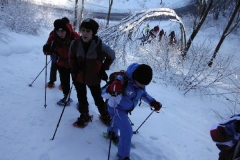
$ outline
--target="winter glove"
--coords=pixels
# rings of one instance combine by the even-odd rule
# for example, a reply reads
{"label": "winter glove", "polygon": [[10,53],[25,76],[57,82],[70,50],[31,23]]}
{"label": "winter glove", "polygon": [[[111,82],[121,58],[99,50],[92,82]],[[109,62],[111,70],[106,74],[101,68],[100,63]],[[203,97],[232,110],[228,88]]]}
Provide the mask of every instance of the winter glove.
{"label": "winter glove", "polygon": [[104,71],[102,71],[101,74],[101,79],[107,82],[108,78],[108,76],[106,72]]}
{"label": "winter glove", "polygon": [[154,108],[155,111],[159,111],[161,109],[162,105],[161,103],[157,101],[154,101],[149,104]]}
{"label": "winter glove", "polygon": [[116,96],[122,93],[123,91],[123,82],[118,80],[113,81],[109,86],[108,89],[108,93],[112,95],[112,96]]}
{"label": "winter glove", "polygon": [[51,49],[51,45],[49,44],[45,44],[43,47],[43,52],[46,56],[48,53],[48,51],[49,53]]}
{"label": "winter glove", "polygon": [[100,70],[100,75],[101,79],[107,82],[108,78],[108,76],[105,70],[105,68],[103,64]]}

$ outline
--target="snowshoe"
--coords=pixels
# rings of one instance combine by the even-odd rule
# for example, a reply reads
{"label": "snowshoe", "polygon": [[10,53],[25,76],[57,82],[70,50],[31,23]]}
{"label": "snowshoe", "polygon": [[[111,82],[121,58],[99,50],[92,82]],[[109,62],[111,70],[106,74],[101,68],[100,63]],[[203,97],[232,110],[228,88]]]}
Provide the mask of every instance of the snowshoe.
{"label": "snowshoe", "polygon": [[78,117],[77,121],[73,123],[73,125],[74,127],[83,128],[88,125],[89,122],[92,122],[93,116],[94,115],[85,114],[81,114],[80,117]]}
{"label": "snowshoe", "polygon": [[99,115],[99,120],[104,124],[107,126],[109,126],[112,119],[110,116],[111,115],[107,115],[105,116]]}
{"label": "snowshoe", "polygon": [[[111,136],[113,137],[111,138],[113,143],[117,146],[119,141],[119,137],[112,132],[111,131],[107,133],[105,132],[103,132],[103,134],[104,138],[109,139],[110,139]],[[113,135],[111,135],[111,134],[112,134]]]}
{"label": "snowshoe", "polygon": [[61,99],[57,102],[58,105],[63,106],[65,106],[63,105],[69,106],[72,101],[73,103],[73,101],[70,97],[67,101],[67,97],[65,97]]}
{"label": "snowshoe", "polygon": [[63,91],[62,90],[62,85],[60,83],[59,88],[59,90]]}
{"label": "snowshoe", "polygon": [[[116,146],[118,146],[119,138],[119,137],[114,135],[114,137],[112,139],[113,144]],[[105,132],[103,132],[103,137],[106,139],[110,139],[110,131],[109,133]],[[135,149],[136,148],[134,144],[131,144],[131,148]]]}
{"label": "snowshoe", "polygon": [[117,160],[130,160],[130,158],[128,157],[123,158],[125,159],[120,158],[120,157],[117,153],[116,158],[117,156]]}
{"label": "snowshoe", "polygon": [[46,85],[47,88],[54,88],[55,86],[54,82],[49,81]]}

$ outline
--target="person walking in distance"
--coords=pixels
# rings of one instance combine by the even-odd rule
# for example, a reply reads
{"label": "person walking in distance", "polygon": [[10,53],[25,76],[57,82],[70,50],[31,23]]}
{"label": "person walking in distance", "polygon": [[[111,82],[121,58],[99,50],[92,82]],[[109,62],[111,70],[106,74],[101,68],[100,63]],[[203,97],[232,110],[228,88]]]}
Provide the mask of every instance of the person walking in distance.
{"label": "person walking in distance", "polygon": [[164,36],[164,30],[162,28],[159,33],[159,43],[161,41],[163,36]]}
{"label": "person walking in distance", "polygon": [[101,38],[96,35],[99,27],[98,23],[94,19],[88,18],[81,23],[80,27],[81,37],[73,42],[72,42],[70,50],[70,61],[72,69],[72,73],[74,85],[76,89],[78,101],[78,108],[80,115],[74,125],[78,127],[83,127],[87,125],[91,121],[92,117],[89,113],[89,104],[87,98],[87,87],[90,89],[92,96],[100,114],[99,118],[104,124],[108,124],[111,119],[108,113],[107,108],[101,95],[101,85],[100,87],[101,80],[107,81],[108,77],[105,71],[109,69],[115,58],[115,52],[108,46],[102,42]]}
{"label": "person walking in distance", "polygon": [[170,31],[172,32],[167,36],[170,37],[169,42],[170,46],[171,45],[176,43],[176,39],[175,32],[174,31]]}

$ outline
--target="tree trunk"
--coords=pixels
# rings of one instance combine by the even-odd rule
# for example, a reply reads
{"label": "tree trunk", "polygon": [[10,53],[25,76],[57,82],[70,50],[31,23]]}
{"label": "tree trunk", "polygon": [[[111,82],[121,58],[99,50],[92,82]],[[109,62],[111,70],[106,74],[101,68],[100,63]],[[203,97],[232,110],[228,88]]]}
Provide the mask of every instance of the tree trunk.
{"label": "tree trunk", "polygon": [[228,31],[230,28],[232,24],[233,23],[236,16],[239,11],[240,7],[240,1],[238,0],[234,11],[232,14],[232,15],[224,31],[223,32],[223,33],[220,40],[215,49],[213,55],[211,59],[208,63],[208,66],[211,67],[213,63],[213,61],[216,57],[219,50],[223,42],[227,36],[228,35]]}
{"label": "tree trunk", "polygon": [[81,27],[80,29],[81,25],[82,21],[83,21],[84,13],[84,0],[82,0],[82,5],[80,17],[78,29],[79,34],[81,31]]}
{"label": "tree trunk", "polygon": [[75,0],[75,9],[74,16],[73,29],[75,31],[77,27],[77,22],[78,8],[78,0]]}
{"label": "tree trunk", "polygon": [[108,27],[109,23],[111,10],[113,2],[113,0],[109,0],[109,8],[107,17],[107,21],[106,28]]}
{"label": "tree trunk", "polygon": [[188,41],[184,50],[183,49],[182,57],[185,58],[190,47],[192,43],[192,42],[200,29],[206,18],[208,14],[212,7],[213,1],[215,0],[209,0],[209,2],[208,6],[203,14],[203,15],[196,27],[194,29]]}
{"label": "tree trunk", "polygon": [[[82,0],[82,6],[80,15],[80,19],[79,24],[81,24],[83,20],[84,16],[84,0]],[[79,33],[80,31],[80,25],[79,27]]]}

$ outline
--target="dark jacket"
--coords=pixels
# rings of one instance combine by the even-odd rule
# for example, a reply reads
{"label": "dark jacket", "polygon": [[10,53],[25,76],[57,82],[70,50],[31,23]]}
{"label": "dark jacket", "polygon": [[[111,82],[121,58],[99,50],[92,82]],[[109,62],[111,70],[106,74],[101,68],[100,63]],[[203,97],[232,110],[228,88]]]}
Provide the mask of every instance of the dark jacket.
{"label": "dark jacket", "polygon": [[108,70],[115,58],[115,52],[108,46],[104,43],[102,41],[99,37],[95,36],[93,40],[88,44],[83,42],[81,37],[73,42],[72,43],[70,49],[70,65],[71,63],[73,77],[77,82],[91,86],[95,85],[100,84],[101,80],[100,76],[101,72],[101,70]]}

